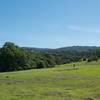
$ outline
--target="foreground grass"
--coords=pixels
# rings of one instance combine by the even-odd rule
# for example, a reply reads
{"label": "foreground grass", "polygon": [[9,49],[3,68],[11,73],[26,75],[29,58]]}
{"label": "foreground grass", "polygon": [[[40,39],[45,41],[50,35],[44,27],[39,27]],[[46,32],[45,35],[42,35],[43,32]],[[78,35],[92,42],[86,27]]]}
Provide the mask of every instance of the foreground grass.
{"label": "foreground grass", "polygon": [[23,71],[15,72],[4,73],[0,73],[0,100],[100,100],[100,61],[96,62],[92,62],[90,63],[84,62],[76,63],[77,70],[73,70],[75,69],[71,66],[74,64],[67,64],[54,67],[56,68],[46,69],[39,69]]}

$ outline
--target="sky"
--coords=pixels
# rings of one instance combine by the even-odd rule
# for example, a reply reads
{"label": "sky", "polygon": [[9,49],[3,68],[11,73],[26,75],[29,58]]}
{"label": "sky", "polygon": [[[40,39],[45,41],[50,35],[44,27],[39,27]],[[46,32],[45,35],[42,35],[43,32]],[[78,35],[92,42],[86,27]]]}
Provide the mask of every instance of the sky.
{"label": "sky", "polygon": [[48,48],[56,48],[70,46],[100,46],[100,0],[0,0],[0,46],[4,45],[5,42],[13,42],[18,45],[22,47],[29,47]]}

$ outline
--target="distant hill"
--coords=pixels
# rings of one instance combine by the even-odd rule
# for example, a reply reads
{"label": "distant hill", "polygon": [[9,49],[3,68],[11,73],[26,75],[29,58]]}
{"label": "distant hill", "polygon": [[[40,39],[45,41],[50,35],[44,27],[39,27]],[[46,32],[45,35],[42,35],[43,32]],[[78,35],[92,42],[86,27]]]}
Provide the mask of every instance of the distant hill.
{"label": "distant hill", "polygon": [[93,46],[72,46],[70,47],[66,47],[60,48],[57,50],[62,51],[70,51],[68,50],[75,51],[86,51],[91,50],[95,50],[99,47]]}
{"label": "distant hill", "polygon": [[32,51],[32,50],[36,51],[47,52],[56,52],[69,51],[75,51],[79,52],[84,51],[92,51],[97,49],[98,48],[100,47],[92,46],[71,46],[69,47],[64,47],[55,49],[45,48],[37,48],[27,47],[23,47],[24,49]]}

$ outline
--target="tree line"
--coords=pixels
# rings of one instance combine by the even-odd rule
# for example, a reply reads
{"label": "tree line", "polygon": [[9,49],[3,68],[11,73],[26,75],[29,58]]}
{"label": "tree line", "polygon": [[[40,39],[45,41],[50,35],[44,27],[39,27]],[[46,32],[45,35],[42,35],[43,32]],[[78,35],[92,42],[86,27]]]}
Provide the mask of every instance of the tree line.
{"label": "tree line", "polygon": [[13,43],[10,42],[6,42],[0,50],[0,70],[1,72],[14,71],[23,70],[39,68],[47,68],[54,67],[56,65],[68,63],[75,62],[83,60],[87,60],[89,62],[95,60],[96,62],[99,57],[100,59],[100,49],[86,50],[76,51],[78,50],[44,50],[32,49],[22,48],[18,46]]}

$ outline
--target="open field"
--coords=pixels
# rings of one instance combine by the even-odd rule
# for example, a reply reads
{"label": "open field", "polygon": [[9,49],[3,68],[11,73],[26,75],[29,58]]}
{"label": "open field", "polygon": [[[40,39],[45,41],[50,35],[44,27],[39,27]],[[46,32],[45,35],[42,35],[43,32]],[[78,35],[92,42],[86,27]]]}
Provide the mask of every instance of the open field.
{"label": "open field", "polygon": [[0,100],[100,100],[100,61],[96,62],[88,62],[90,63],[84,62],[80,62],[76,63],[76,67],[79,68],[75,70],[72,66],[74,64],[67,64],[54,67],[56,68],[44,69],[38,69],[30,70],[15,72],[0,73]]}

